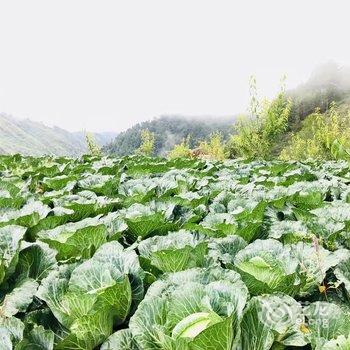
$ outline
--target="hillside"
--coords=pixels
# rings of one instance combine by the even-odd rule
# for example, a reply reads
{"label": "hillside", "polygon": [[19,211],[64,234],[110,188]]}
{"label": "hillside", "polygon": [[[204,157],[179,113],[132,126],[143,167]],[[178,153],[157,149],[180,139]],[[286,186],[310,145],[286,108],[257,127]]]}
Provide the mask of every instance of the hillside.
{"label": "hillside", "polygon": [[[87,152],[84,133],[78,132],[73,133],[57,127],[49,127],[41,123],[32,121],[28,119],[18,119],[5,114],[0,114],[0,154],[9,154],[20,153],[26,155],[33,155],[37,156],[46,154],[60,156],[62,155],[77,156]],[[114,133],[96,133],[94,135],[98,143],[103,146],[117,135]]]}
{"label": "hillside", "polygon": [[[292,108],[286,132],[280,138],[276,140],[274,153],[276,157],[289,142],[292,135],[302,129],[304,119],[316,110],[320,110],[322,113],[327,111],[332,103],[335,102],[343,109],[348,109],[350,104],[350,68],[345,66],[340,66],[334,62],[328,62],[317,67],[311,74],[309,79],[304,83],[293,89],[286,92],[287,97],[292,100]],[[236,117],[227,118],[188,118],[181,116],[163,116],[149,121],[140,123],[119,134],[113,141],[105,146],[104,149],[107,153],[123,156],[131,154],[140,146],[141,140],[140,135],[142,129],[147,129],[154,133],[155,137],[155,155],[164,155],[177,144],[190,135],[191,139],[190,146],[192,148],[197,146],[199,141],[205,139],[212,133],[218,131],[222,133],[225,139],[232,133]]]}
{"label": "hillside", "polygon": [[311,73],[309,80],[300,85],[296,88],[287,92],[287,96],[292,99],[293,105],[290,121],[290,128],[295,131],[301,127],[300,123],[304,118],[318,109],[322,112],[324,112],[329,109],[331,103],[335,102],[339,105],[348,104],[350,95],[350,67],[344,66],[340,66],[334,62],[329,62],[319,66]]}
{"label": "hillside", "polygon": [[[221,132],[226,140],[232,132],[236,117],[186,117],[179,115],[170,115],[156,118],[152,120],[137,124],[125,131],[118,134],[111,132],[94,134],[97,143],[102,146],[106,153],[122,156],[132,154],[140,146],[141,140],[140,134],[142,130],[147,129],[155,134],[155,155],[164,155],[185,138],[190,137],[190,147],[195,148],[201,140],[205,139],[214,132]],[[287,130],[275,141],[273,154],[277,157],[290,141],[292,136],[302,130],[304,119],[318,109],[322,113],[328,110],[332,102],[336,102],[342,110],[348,110],[350,105],[350,68],[340,66],[333,62],[329,62],[316,68],[311,74],[309,80],[294,89],[287,91],[287,95],[292,101],[292,108]],[[49,127],[41,123],[31,121],[28,119],[20,120],[5,114],[0,114],[0,154],[6,154],[21,153],[25,155],[37,155],[50,154],[59,156],[64,155],[76,156],[87,152],[84,132],[70,132],[57,127]]]}
{"label": "hillside", "polygon": [[274,156],[278,156],[284,148],[288,147],[292,141],[293,134],[303,139],[307,134],[311,135],[315,134],[314,126],[311,126],[314,111],[318,111],[326,115],[334,102],[338,107],[338,111],[347,118],[348,112],[350,109],[350,67],[346,66],[341,66],[336,63],[331,61],[317,67],[311,74],[308,80],[294,89],[287,91],[287,97],[292,100],[292,108],[287,130],[276,142],[274,146]]}
{"label": "hillside", "polygon": [[214,132],[218,131],[222,133],[225,139],[232,131],[232,127],[235,121],[235,117],[198,117],[194,118],[181,116],[162,116],[149,121],[140,123],[117,135],[115,139],[104,147],[105,152],[121,156],[132,154],[140,145],[140,136],[141,130],[147,129],[154,133],[155,137],[155,155],[164,155],[176,144],[180,143],[185,138],[190,137],[190,146],[195,148],[199,141],[204,139]]}

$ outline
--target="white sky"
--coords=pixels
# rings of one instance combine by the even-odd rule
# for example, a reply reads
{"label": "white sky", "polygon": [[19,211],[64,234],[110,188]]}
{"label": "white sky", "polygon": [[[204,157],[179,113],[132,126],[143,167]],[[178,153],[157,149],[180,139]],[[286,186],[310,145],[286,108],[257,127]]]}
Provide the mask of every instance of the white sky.
{"label": "white sky", "polygon": [[350,64],[350,2],[346,0],[321,1],[303,0],[258,0],[254,1],[240,0],[92,0],[0,0],[0,111],[72,130],[121,131],[137,122],[164,114],[205,115],[232,115],[245,110],[248,99],[248,77],[255,73],[261,95],[271,96],[277,91],[281,75],[288,74],[287,86],[292,87],[307,79],[314,66],[331,59],[343,64]]}

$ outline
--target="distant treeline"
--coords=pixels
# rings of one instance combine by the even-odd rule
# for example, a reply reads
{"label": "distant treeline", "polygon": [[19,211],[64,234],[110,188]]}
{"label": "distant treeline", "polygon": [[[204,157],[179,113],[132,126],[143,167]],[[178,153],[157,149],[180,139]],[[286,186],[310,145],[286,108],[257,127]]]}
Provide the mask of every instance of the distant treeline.
{"label": "distant treeline", "polygon": [[192,149],[197,146],[199,142],[206,139],[215,132],[220,132],[225,140],[233,131],[233,126],[235,121],[235,117],[227,118],[223,117],[219,118],[187,118],[179,116],[162,116],[153,120],[140,123],[121,133],[110,143],[103,148],[105,152],[121,156],[133,154],[141,146],[141,136],[142,130],[148,130],[154,134],[155,141],[154,144],[154,155],[166,155],[175,145],[180,143],[185,139],[189,139],[189,145]]}
{"label": "distant treeline", "polygon": [[[210,119],[206,118],[186,118],[178,116],[170,116],[157,118],[151,121],[140,123],[121,133],[110,143],[103,148],[105,152],[121,156],[137,153],[142,153],[145,146],[153,152],[145,152],[153,155],[190,156],[196,155],[222,158],[230,158],[241,157],[253,159],[270,159],[275,158],[303,160],[308,158],[323,159],[333,159],[342,152],[350,148],[350,67],[341,67],[335,63],[330,62],[317,68],[306,83],[292,90],[285,91],[283,82],[279,94],[271,101],[258,101],[256,80],[251,78],[251,102],[246,114],[229,118]],[[147,142],[143,143],[143,137]]]}

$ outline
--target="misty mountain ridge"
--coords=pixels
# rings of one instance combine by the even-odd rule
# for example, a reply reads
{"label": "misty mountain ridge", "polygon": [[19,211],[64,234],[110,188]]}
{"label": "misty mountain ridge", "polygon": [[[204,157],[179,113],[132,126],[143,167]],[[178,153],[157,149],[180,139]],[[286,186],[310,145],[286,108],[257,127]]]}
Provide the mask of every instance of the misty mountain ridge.
{"label": "misty mountain ridge", "polygon": [[[191,148],[196,147],[199,142],[207,138],[214,132],[220,132],[226,140],[233,131],[237,116],[212,116],[208,115],[194,116],[187,116],[175,114],[169,114],[153,118],[148,121],[141,122],[120,133],[109,132],[93,134],[97,142],[105,152],[119,156],[133,154],[140,145],[141,141],[141,131],[147,129],[155,135],[155,155],[165,155],[177,144],[181,143],[183,139],[189,138]],[[297,87],[286,92],[287,96],[292,99],[292,108],[287,132],[276,146],[277,150],[283,148],[293,134],[301,129],[303,120],[317,109],[323,112],[327,111],[331,104],[335,102],[343,108],[348,109],[350,105],[350,67],[339,65],[333,62],[328,62],[314,69],[307,81]],[[43,154],[78,156],[87,152],[84,132],[70,132],[58,127],[50,127],[39,122],[35,122],[28,119],[18,119],[6,114],[0,114],[0,154],[8,154],[19,153],[38,156]]]}
{"label": "misty mountain ridge", "polygon": [[142,130],[147,129],[155,135],[155,154],[163,156],[167,154],[175,145],[181,143],[184,139],[189,138],[190,147],[195,147],[199,141],[206,139],[214,132],[220,132],[225,140],[232,132],[236,117],[234,116],[229,117],[227,116],[222,117],[202,116],[197,117],[176,115],[164,115],[151,120],[139,123],[121,133],[110,143],[103,148],[108,153],[123,156],[134,153],[136,149],[140,147],[141,141],[140,135]]}
{"label": "misty mountain ridge", "polygon": [[[140,139],[139,135],[141,130],[146,128],[156,133],[156,147],[157,153],[163,155],[184,138],[190,135],[190,141],[191,145],[195,145],[198,141],[204,139],[214,132],[219,131],[226,137],[231,131],[235,118],[228,116],[222,116],[216,117],[207,115],[199,116],[186,116],[171,114],[157,117],[149,121],[139,123],[121,133],[111,132],[106,132],[92,133],[96,141],[103,149],[109,153],[113,153],[121,156],[133,153],[135,149],[139,147],[140,143]],[[67,156],[79,156],[88,152],[85,137],[85,132],[70,132],[62,128],[55,126],[48,126],[41,122],[33,121],[29,119],[20,119],[4,113],[0,113],[0,154],[12,154],[19,153],[25,155],[39,156],[44,155]],[[115,152],[115,147],[119,148]]]}
{"label": "misty mountain ridge", "polygon": [[[24,155],[28,155],[39,156],[44,155],[67,156],[78,156],[88,152],[85,140],[85,132],[70,132],[61,128],[56,126],[50,127],[40,122],[36,122],[29,119],[19,119],[4,113],[0,113],[0,154],[11,154],[20,153]],[[101,147],[113,139],[118,133],[107,132],[105,133],[93,133],[97,142]]]}
{"label": "misty mountain ridge", "polygon": [[[176,115],[165,115],[148,121],[137,124],[125,131],[118,134],[115,140],[105,146],[104,151],[120,156],[131,154],[140,146],[141,140],[140,136],[143,129],[147,129],[153,133],[155,137],[155,155],[164,155],[176,145],[180,143],[184,138],[190,137],[190,148],[196,147],[200,141],[206,138],[214,132],[220,132],[225,140],[235,131],[233,129],[237,116],[215,117],[208,116],[194,117],[187,117]],[[292,106],[287,133],[276,145],[276,149],[279,150],[287,143],[293,132],[297,132],[301,129],[303,120],[317,109],[323,112],[327,111],[333,101],[347,109],[350,104],[350,67],[345,66],[341,66],[334,62],[330,61],[315,68],[306,82],[286,92],[287,97],[292,100]]]}

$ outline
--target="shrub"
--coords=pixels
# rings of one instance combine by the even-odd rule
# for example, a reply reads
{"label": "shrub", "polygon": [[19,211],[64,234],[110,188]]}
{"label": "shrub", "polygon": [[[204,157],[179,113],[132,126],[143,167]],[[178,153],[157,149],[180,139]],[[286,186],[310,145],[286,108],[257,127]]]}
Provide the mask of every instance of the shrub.
{"label": "shrub", "polygon": [[205,140],[200,142],[198,147],[201,151],[201,152],[209,157],[209,158],[219,160],[223,160],[227,158],[228,156],[226,149],[226,146],[221,133],[217,132],[212,134],[211,135],[209,139],[210,140]]}
{"label": "shrub", "polygon": [[236,134],[232,135],[229,144],[230,157],[238,156],[253,159],[263,158],[264,159],[269,158],[273,155],[274,147],[277,139],[287,130],[289,117],[291,109],[291,101],[286,98],[283,85],[276,99],[270,102],[266,100],[259,104],[256,94],[255,80],[251,80],[251,93],[250,116],[241,116],[235,126]]}
{"label": "shrub", "polygon": [[172,159],[181,158],[188,158],[192,157],[192,152],[189,145],[190,145],[190,139],[189,135],[186,139],[185,137],[180,144],[175,145],[173,149],[168,153],[168,158]]}
{"label": "shrub", "polygon": [[101,154],[101,150],[94,137],[92,133],[86,133],[86,141],[88,150],[91,155],[97,156]]}
{"label": "shrub", "polygon": [[145,129],[141,131],[141,143],[140,147],[136,150],[136,154],[144,155],[145,156],[150,156],[154,153],[155,143],[155,138],[154,133],[151,132],[147,129]]}
{"label": "shrub", "polygon": [[340,113],[337,107],[333,104],[328,112],[323,114],[318,111],[310,115],[303,121],[301,130],[292,136],[291,140],[288,146],[281,151],[280,158],[284,160],[296,159],[297,160],[305,160],[309,158],[320,159],[339,159],[344,158],[345,150],[350,147],[350,134],[349,111],[345,115]]}

